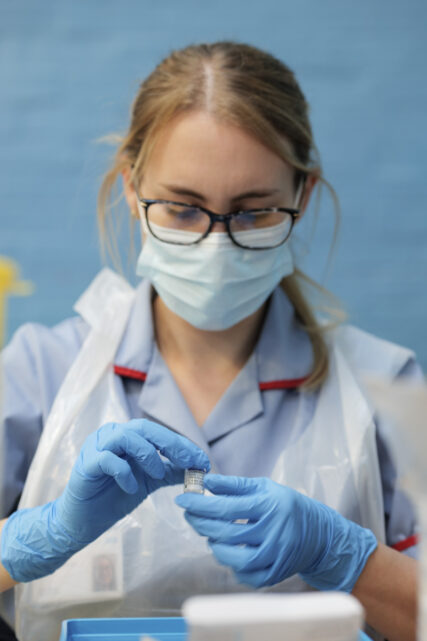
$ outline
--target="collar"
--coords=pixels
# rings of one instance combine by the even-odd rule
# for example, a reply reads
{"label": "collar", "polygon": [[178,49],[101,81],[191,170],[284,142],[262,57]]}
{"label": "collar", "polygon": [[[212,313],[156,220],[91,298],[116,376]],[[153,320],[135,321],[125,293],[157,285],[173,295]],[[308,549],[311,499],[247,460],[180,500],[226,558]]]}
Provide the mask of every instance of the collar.
{"label": "collar", "polygon": [[115,365],[121,368],[146,374],[150,366],[152,359],[155,345],[154,330],[151,305],[152,295],[151,283],[144,278],[137,287],[134,302],[130,312],[127,325],[115,357]]}
{"label": "collar", "polygon": [[278,286],[272,294],[260,336],[255,349],[260,385],[264,385],[267,390],[269,382],[286,381],[296,380],[307,377],[311,373],[313,356],[311,342],[307,333],[301,327],[296,319],[294,309],[282,288]]}
{"label": "collar", "polygon": [[[307,376],[311,370],[312,360],[312,349],[308,334],[298,326],[292,305],[281,288],[277,287],[271,296],[259,339],[252,355],[220,400],[203,427],[204,437],[210,441],[251,420],[263,412],[262,393],[281,393],[273,390],[286,386],[287,381]],[[126,330],[115,358],[116,372],[126,376],[126,371],[136,372],[144,382],[139,399],[140,408],[152,418],[184,434],[202,446],[202,431],[196,424],[155,344],[151,302],[152,290],[149,280],[142,280],[138,287]],[[283,386],[273,384],[284,380]]]}

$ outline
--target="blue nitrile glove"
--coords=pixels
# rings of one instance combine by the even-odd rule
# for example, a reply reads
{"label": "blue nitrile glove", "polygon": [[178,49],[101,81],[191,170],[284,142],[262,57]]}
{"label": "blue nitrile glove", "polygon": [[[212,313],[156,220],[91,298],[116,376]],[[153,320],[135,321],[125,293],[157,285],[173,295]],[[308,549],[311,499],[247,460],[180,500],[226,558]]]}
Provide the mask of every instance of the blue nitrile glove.
{"label": "blue nitrile glove", "polygon": [[[321,590],[333,589],[350,592],[362,571],[368,558],[378,545],[372,532],[343,517],[333,509],[286,486],[280,485],[267,478],[246,478],[208,474],[204,480],[205,487],[217,496],[212,496],[187,493],[176,498],[176,503],[186,509],[185,516],[188,521],[200,535],[208,537],[211,549],[219,562],[232,568],[238,581],[257,587],[273,585],[297,573],[310,585]],[[248,520],[242,523],[235,520]]]}
{"label": "blue nitrile glove", "polygon": [[[18,510],[6,522],[1,535],[1,559],[5,568],[15,581],[28,581],[41,577],[54,571],[76,552],[92,541],[135,508],[152,492],[162,486],[183,482],[184,474],[183,470],[187,468],[209,469],[210,465],[206,454],[191,441],[160,425],[144,419],[137,419],[123,424],[110,423],[101,427],[86,439],[71,473],[70,479],[61,496],[54,501],[39,507]],[[169,460],[162,460],[158,452]]]}

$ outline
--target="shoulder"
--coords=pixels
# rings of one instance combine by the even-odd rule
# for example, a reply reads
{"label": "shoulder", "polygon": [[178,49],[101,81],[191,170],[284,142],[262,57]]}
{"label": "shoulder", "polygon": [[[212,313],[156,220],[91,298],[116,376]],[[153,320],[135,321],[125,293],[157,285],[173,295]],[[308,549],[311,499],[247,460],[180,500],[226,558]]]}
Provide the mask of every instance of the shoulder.
{"label": "shoulder", "polygon": [[13,335],[9,343],[2,352],[3,362],[7,363],[13,359],[15,366],[19,365],[19,359],[34,361],[49,354],[60,359],[70,360],[78,352],[88,333],[89,327],[85,321],[78,316],[67,319],[51,327],[37,323],[26,323],[19,327]]}
{"label": "shoulder", "polygon": [[9,343],[2,352],[1,357],[3,380],[5,388],[5,402],[21,396],[27,403],[32,398],[34,403],[40,403],[44,405],[41,409],[43,414],[48,410],[55,394],[73,361],[77,355],[89,331],[89,327],[81,318],[76,316],[65,320],[51,327],[36,323],[27,323],[21,326],[14,334]]}
{"label": "shoulder", "polygon": [[382,376],[395,377],[405,370],[410,370],[412,365],[416,363],[415,353],[410,349],[396,343],[386,340],[352,325],[346,324],[327,332],[330,347],[340,350],[350,365],[357,370]]}

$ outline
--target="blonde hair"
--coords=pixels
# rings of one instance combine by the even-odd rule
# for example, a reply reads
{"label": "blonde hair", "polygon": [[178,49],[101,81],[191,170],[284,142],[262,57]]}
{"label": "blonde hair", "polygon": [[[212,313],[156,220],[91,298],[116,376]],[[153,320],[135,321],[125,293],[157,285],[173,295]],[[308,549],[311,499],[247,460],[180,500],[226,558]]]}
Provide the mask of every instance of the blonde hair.
{"label": "blonde hair", "polygon": [[[118,250],[114,230],[114,218],[111,214],[118,201],[110,203],[113,189],[123,170],[131,168],[131,180],[136,181],[142,174],[161,130],[176,116],[185,112],[200,110],[207,111],[222,121],[239,126],[259,140],[295,169],[295,190],[302,178],[313,175],[328,188],[334,201],[336,218],[335,235],[339,218],[339,204],[334,190],[323,176],[318,152],[315,145],[308,116],[308,105],[292,71],[283,63],[268,53],[246,44],[226,41],[209,44],[193,45],[174,51],[158,65],[141,85],[132,105],[130,126],[125,136],[113,139],[119,143],[112,167],[104,176],[98,195],[98,220],[102,244],[117,262]],[[336,298],[298,269],[293,274],[283,279],[281,285],[295,309],[296,318],[309,334],[313,350],[313,366],[305,388],[314,390],[322,384],[328,373],[328,350],[324,333],[344,318],[339,309],[324,305],[323,310],[329,318],[329,322],[320,321],[308,299],[312,296],[305,291],[307,287],[336,306]]]}

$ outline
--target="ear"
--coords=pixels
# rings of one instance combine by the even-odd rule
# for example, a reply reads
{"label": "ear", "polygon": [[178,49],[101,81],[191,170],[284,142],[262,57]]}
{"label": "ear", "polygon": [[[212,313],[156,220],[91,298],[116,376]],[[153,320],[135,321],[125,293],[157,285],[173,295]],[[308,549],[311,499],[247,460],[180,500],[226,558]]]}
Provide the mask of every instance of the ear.
{"label": "ear", "polygon": [[131,168],[129,164],[121,171],[123,182],[123,188],[126,199],[132,216],[139,219],[137,203],[137,195],[133,184],[131,180]]}
{"label": "ear", "polygon": [[299,208],[300,210],[301,216],[304,214],[310,200],[313,190],[319,179],[315,173],[311,173],[307,175],[301,198],[301,203]]}

